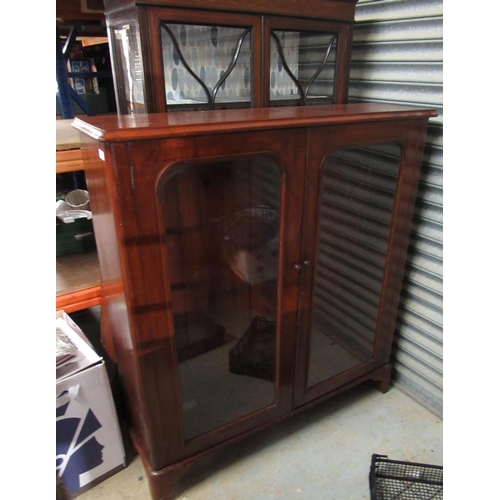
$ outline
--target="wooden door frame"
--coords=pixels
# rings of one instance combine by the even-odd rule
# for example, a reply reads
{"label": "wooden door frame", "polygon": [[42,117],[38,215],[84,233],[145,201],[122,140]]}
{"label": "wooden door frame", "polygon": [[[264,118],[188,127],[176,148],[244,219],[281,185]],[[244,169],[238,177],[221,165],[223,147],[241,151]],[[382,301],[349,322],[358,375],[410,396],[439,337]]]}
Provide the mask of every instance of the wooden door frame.
{"label": "wooden door frame", "polygon": [[271,38],[270,34],[271,30],[299,31],[306,31],[326,33],[335,33],[338,35],[336,61],[334,95],[335,103],[339,104],[347,102],[350,64],[352,37],[352,28],[351,23],[325,20],[297,18],[286,18],[274,16],[264,16],[263,23],[264,27],[263,32],[263,51],[262,74],[263,82],[262,86],[263,98],[263,106],[268,108],[271,104],[270,97],[270,48]]}
{"label": "wooden door frame", "polygon": [[[334,125],[309,129],[308,148],[308,173],[304,206],[303,244],[301,259],[310,261],[313,265],[303,268],[300,290],[298,341],[296,364],[297,368],[294,389],[294,409],[298,408],[337,390],[341,387],[372,372],[378,372],[390,362],[390,355],[411,228],[421,164],[427,119],[406,119],[377,122]],[[397,143],[401,149],[401,159],[387,254],[377,325],[373,358],[361,364],[309,388],[307,384],[311,319],[312,311],[314,270],[316,266],[317,250],[316,244],[319,231],[319,208],[321,188],[320,176],[324,162],[329,154],[336,149],[383,143]]]}
{"label": "wooden door frame", "polygon": [[[300,256],[300,226],[305,169],[306,133],[303,129],[288,130],[239,132],[223,134],[181,137],[156,141],[153,150],[151,141],[139,141],[130,144],[129,165],[117,167],[124,179],[133,178],[125,181],[134,194],[128,205],[132,233],[124,235],[131,268],[138,271],[130,274],[130,287],[134,290],[131,310],[136,356],[140,370],[150,374],[142,377],[146,413],[151,415],[149,435],[156,438],[150,444],[153,451],[148,458],[153,470],[158,470],[251,430],[290,413],[292,408],[296,338],[296,316],[299,276],[293,266]],[[277,330],[281,334],[277,356],[279,369],[276,385],[276,405],[263,409],[187,441],[183,440],[182,413],[172,318],[169,307],[168,271],[165,260],[165,243],[161,233],[161,212],[157,199],[157,190],[161,177],[178,164],[234,158],[243,155],[265,155],[277,158],[283,173],[280,222],[281,232],[279,267]],[[164,279],[159,280],[158,275],[163,273]],[[146,384],[147,380],[156,382]]]}
{"label": "wooden door frame", "polygon": [[262,48],[262,40],[261,20],[260,16],[253,14],[218,12],[214,10],[200,10],[176,8],[150,7],[146,10],[149,41],[148,46],[151,51],[144,55],[148,63],[144,65],[149,69],[152,90],[151,94],[152,98],[149,106],[150,112],[167,112],[171,111],[166,101],[160,21],[184,24],[224,26],[246,28],[251,28],[252,86],[251,107],[262,107],[262,76],[261,72]]}

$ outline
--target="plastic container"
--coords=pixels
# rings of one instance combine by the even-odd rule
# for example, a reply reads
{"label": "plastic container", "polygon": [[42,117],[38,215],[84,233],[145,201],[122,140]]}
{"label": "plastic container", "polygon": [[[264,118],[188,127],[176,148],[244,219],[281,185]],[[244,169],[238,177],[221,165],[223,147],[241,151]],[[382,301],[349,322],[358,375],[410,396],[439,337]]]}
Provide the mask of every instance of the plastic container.
{"label": "plastic container", "polygon": [[90,200],[88,191],[82,189],[78,189],[69,192],[65,197],[65,201],[72,209],[79,210],[89,210],[90,206]]}

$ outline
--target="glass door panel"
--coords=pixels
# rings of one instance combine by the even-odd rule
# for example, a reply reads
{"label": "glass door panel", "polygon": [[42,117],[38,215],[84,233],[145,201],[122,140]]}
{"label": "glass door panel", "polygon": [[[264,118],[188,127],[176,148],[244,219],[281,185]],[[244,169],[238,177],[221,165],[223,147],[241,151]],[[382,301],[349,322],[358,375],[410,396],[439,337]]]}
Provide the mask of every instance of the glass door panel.
{"label": "glass door panel", "polygon": [[276,399],[277,343],[275,332],[277,303],[278,255],[280,228],[281,169],[275,160],[265,156],[254,156],[241,159],[178,165],[170,170],[160,186],[160,200],[163,210],[164,231],[167,253],[166,258],[170,288],[170,298],[178,364],[185,440],[187,440],[274,404]]}
{"label": "glass door panel", "polygon": [[209,25],[197,25],[160,22],[166,99],[167,106],[194,105],[209,109],[226,105],[249,106],[252,98],[252,73],[251,28],[232,27]]}
{"label": "glass door panel", "polygon": [[323,33],[311,31],[270,30],[270,102],[275,105],[334,103],[338,37],[337,33]]}
{"label": "glass door panel", "polygon": [[117,86],[123,90],[117,94],[121,97],[118,104],[120,114],[139,114],[147,112],[145,105],[144,92],[143,86],[144,78],[136,26],[133,22],[112,28],[115,48],[115,53],[118,60],[113,67],[119,72],[115,76]]}
{"label": "glass door panel", "polygon": [[318,247],[315,269],[311,337],[308,376],[308,388],[313,386],[367,361],[372,358],[377,328],[379,304],[384,275],[401,155],[399,146],[394,143],[373,146],[339,149],[328,156],[322,169]]}

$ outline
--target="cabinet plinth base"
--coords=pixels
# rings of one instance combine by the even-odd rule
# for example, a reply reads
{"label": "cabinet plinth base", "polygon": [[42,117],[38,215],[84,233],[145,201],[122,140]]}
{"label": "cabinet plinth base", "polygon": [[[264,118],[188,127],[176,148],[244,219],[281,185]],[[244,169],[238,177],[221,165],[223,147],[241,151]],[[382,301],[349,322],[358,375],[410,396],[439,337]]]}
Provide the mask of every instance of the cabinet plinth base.
{"label": "cabinet plinth base", "polygon": [[158,471],[152,469],[142,450],[134,436],[134,432],[131,432],[132,448],[139,454],[147,476],[151,497],[154,500],[169,500],[172,498],[173,488],[177,481],[181,479],[190,469],[193,462],[178,463],[164,468]]}
{"label": "cabinet plinth base", "polygon": [[168,467],[159,471],[151,471],[146,466],[151,496],[153,500],[171,500],[172,498],[173,488],[177,481],[183,477],[188,472],[191,467],[192,463],[187,463]]}
{"label": "cabinet plinth base", "polygon": [[[172,498],[174,487],[179,480],[190,471],[194,463],[211,452],[203,452],[197,455],[191,457],[182,462],[175,463],[160,470],[153,470],[145,457],[139,444],[134,438],[133,431],[131,434],[133,448],[140,456],[148,478],[151,496],[152,500],[171,500]],[[392,364],[389,363],[364,376],[355,383],[349,384],[334,392],[337,394],[343,392],[365,381],[372,380],[377,383],[377,390],[384,394],[388,392],[390,385],[392,369]],[[314,405],[314,403],[310,403],[292,412],[288,415],[277,419],[274,423],[287,419],[291,416],[301,412]],[[229,442],[219,445],[221,447],[229,444],[235,440],[230,440]],[[261,427],[260,430],[273,424],[269,422],[268,424]],[[241,435],[242,438],[249,434]],[[253,433],[260,429],[255,429]],[[334,394],[329,395],[331,398]]]}
{"label": "cabinet plinth base", "polygon": [[384,394],[388,392],[390,385],[392,368],[392,364],[390,363],[385,365],[378,370],[374,375],[372,379],[378,382],[377,388],[380,392]]}

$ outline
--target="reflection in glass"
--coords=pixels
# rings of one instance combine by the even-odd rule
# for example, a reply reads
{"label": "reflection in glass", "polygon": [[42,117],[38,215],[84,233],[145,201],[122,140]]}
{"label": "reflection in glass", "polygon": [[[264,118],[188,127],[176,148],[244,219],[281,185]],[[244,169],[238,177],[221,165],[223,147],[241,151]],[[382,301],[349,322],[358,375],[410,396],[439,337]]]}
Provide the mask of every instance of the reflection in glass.
{"label": "reflection in glass", "polygon": [[299,31],[283,31],[271,30],[270,66],[270,101],[282,105],[289,104],[291,100],[299,105],[321,103],[334,103],[335,79],[335,70],[338,38],[337,34]]}
{"label": "reflection in glass", "polygon": [[309,387],[369,360],[373,352],[380,296],[383,281],[393,208],[401,155],[399,146],[394,143],[374,146],[340,149],[327,157],[322,172],[319,237],[316,267],[308,380]]}
{"label": "reflection in glass", "polygon": [[125,98],[125,102],[121,104],[120,112],[124,114],[140,114],[146,112],[144,99],[142,67],[135,24],[127,24],[120,27],[113,28],[116,50],[116,56],[118,60],[115,66],[118,70],[119,74],[117,76],[119,86],[122,87]]}
{"label": "reflection in glass", "polygon": [[162,206],[170,296],[178,361],[185,437],[189,439],[275,403],[276,345],[275,325],[276,316],[281,175],[279,165],[269,157],[259,156],[247,158],[173,167],[160,185],[159,196]]}
{"label": "reflection in glass", "polygon": [[251,81],[251,30],[242,28],[198,25],[172,24],[161,23],[161,31],[166,99],[167,105],[196,104],[205,104],[207,108],[214,108],[217,104],[250,103],[252,94]]}

